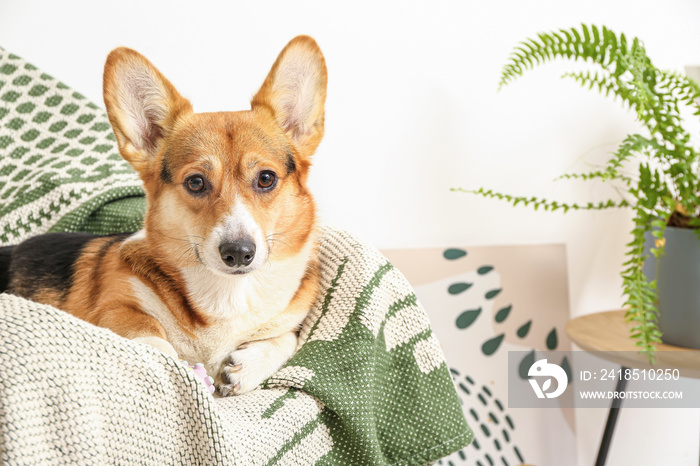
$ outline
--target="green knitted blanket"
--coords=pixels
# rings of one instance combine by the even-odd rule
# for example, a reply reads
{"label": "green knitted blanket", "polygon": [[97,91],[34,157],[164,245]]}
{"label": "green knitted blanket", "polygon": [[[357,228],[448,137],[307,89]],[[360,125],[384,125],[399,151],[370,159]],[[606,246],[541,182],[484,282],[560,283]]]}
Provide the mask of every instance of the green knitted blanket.
{"label": "green knitted blanket", "polygon": [[[472,439],[441,350],[423,310],[406,280],[380,253],[344,232],[325,227],[321,239],[322,287],[302,330],[300,347],[289,363],[259,388],[243,396],[214,400],[188,369],[162,353],[86,323],[55,309],[1,293],[0,297],[0,461],[4,464],[241,464],[427,464],[466,446]],[[0,244],[12,244],[46,231],[84,231],[98,234],[137,230],[141,226],[145,204],[139,178],[119,156],[105,113],[85,98],[16,56],[0,48]]]}
{"label": "green knitted blanket", "polygon": [[105,234],[117,231],[134,231],[140,228],[145,202],[139,178],[120,155],[105,112],[76,92],[18,57],[0,48],[0,244],[15,244],[32,235],[53,231],[83,231],[98,234]]}

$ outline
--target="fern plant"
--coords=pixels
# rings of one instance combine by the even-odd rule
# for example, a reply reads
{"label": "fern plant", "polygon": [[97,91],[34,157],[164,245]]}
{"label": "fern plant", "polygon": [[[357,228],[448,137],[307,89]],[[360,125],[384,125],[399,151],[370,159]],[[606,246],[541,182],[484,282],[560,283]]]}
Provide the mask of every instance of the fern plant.
{"label": "fern plant", "polygon": [[[598,65],[596,71],[569,72],[563,76],[573,79],[583,86],[617,98],[634,112],[645,131],[627,136],[601,169],[587,173],[565,174],[563,178],[587,181],[596,180],[619,183],[624,189],[623,199],[582,205],[564,203],[543,199],[512,196],[483,189],[466,191],[486,197],[503,199],[515,205],[522,204],[554,211],[584,210],[628,207],[634,210],[634,225],[621,275],[626,299],[626,320],[633,322],[630,334],[641,351],[654,363],[655,344],[661,343],[661,334],[657,324],[657,304],[656,281],[647,279],[641,270],[649,252],[659,258],[664,252],[664,232],[667,225],[694,228],[700,238],[700,202],[699,151],[693,144],[690,133],[684,128],[680,110],[684,106],[700,117],[700,86],[685,75],[657,69],[647,55],[643,43],[636,38],[629,41],[623,33],[619,35],[604,27],[582,25],[578,28],[539,34],[537,38],[524,41],[515,48],[502,72],[499,88],[512,82],[527,70],[558,58],[587,61]],[[656,240],[650,251],[645,251],[645,236],[650,231]]]}

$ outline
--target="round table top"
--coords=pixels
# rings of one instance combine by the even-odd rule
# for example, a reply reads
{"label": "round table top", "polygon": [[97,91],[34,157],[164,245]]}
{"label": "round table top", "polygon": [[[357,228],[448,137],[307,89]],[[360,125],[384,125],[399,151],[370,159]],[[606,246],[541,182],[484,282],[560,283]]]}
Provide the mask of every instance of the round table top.
{"label": "round table top", "polygon": [[566,332],[573,342],[585,350],[597,353],[600,357],[627,367],[645,369],[649,368],[670,369],[679,369],[682,377],[700,378],[700,350],[679,347],[666,344],[656,344],[657,350],[656,357],[657,363],[650,365],[647,356],[639,353],[639,349],[630,338],[629,328],[634,325],[624,321],[625,310],[616,310],[584,315],[569,321],[566,327]]}

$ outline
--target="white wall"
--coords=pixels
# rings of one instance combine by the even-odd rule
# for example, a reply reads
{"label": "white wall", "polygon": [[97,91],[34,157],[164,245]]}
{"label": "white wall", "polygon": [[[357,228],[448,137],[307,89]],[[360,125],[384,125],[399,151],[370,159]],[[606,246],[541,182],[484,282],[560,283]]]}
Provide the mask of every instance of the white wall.
{"label": "white wall", "polygon": [[[540,31],[586,23],[604,24],[615,30],[642,37],[657,66],[680,70],[686,64],[700,64],[700,3],[690,0],[656,1],[648,0],[530,1],[338,2],[306,1],[223,2],[133,1],[0,1],[0,45],[33,62],[100,104],[102,62],[110,49],[121,44],[134,47],[151,59],[199,111],[244,109],[282,47],[296,34],[314,35],[326,55],[329,72],[326,136],[317,154],[311,180],[325,220],[360,233],[381,248],[417,246],[563,242],[567,244],[572,312],[573,316],[621,306],[619,269],[631,224],[628,211],[562,214],[541,213],[450,191],[452,187],[474,188],[484,186],[517,194],[585,201],[605,197],[608,187],[551,180],[568,171],[580,171],[602,160],[628,132],[637,129],[633,116],[615,103],[559,77],[571,64],[552,64],[531,73],[497,93],[500,70],[515,43]],[[609,464],[698,464],[698,410],[664,412],[640,410],[622,413]],[[592,464],[605,412],[578,413],[580,465]],[[639,440],[653,436],[654,442],[641,448]]]}

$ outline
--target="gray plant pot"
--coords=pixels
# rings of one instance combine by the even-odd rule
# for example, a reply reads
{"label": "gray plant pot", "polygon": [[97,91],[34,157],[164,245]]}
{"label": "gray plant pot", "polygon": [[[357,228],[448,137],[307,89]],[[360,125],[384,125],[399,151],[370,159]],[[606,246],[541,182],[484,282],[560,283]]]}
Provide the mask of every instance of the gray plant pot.
{"label": "gray plant pot", "polygon": [[[665,255],[659,259],[657,269],[657,259],[651,254],[644,264],[643,272],[651,280],[657,278],[659,325],[664,343],[690,348],[700,349],[700,242],[694,230],[671,227],[667,227],[665,234]],[[653,244],[653,236],[649,233],[646,239],[647,252]]]}

